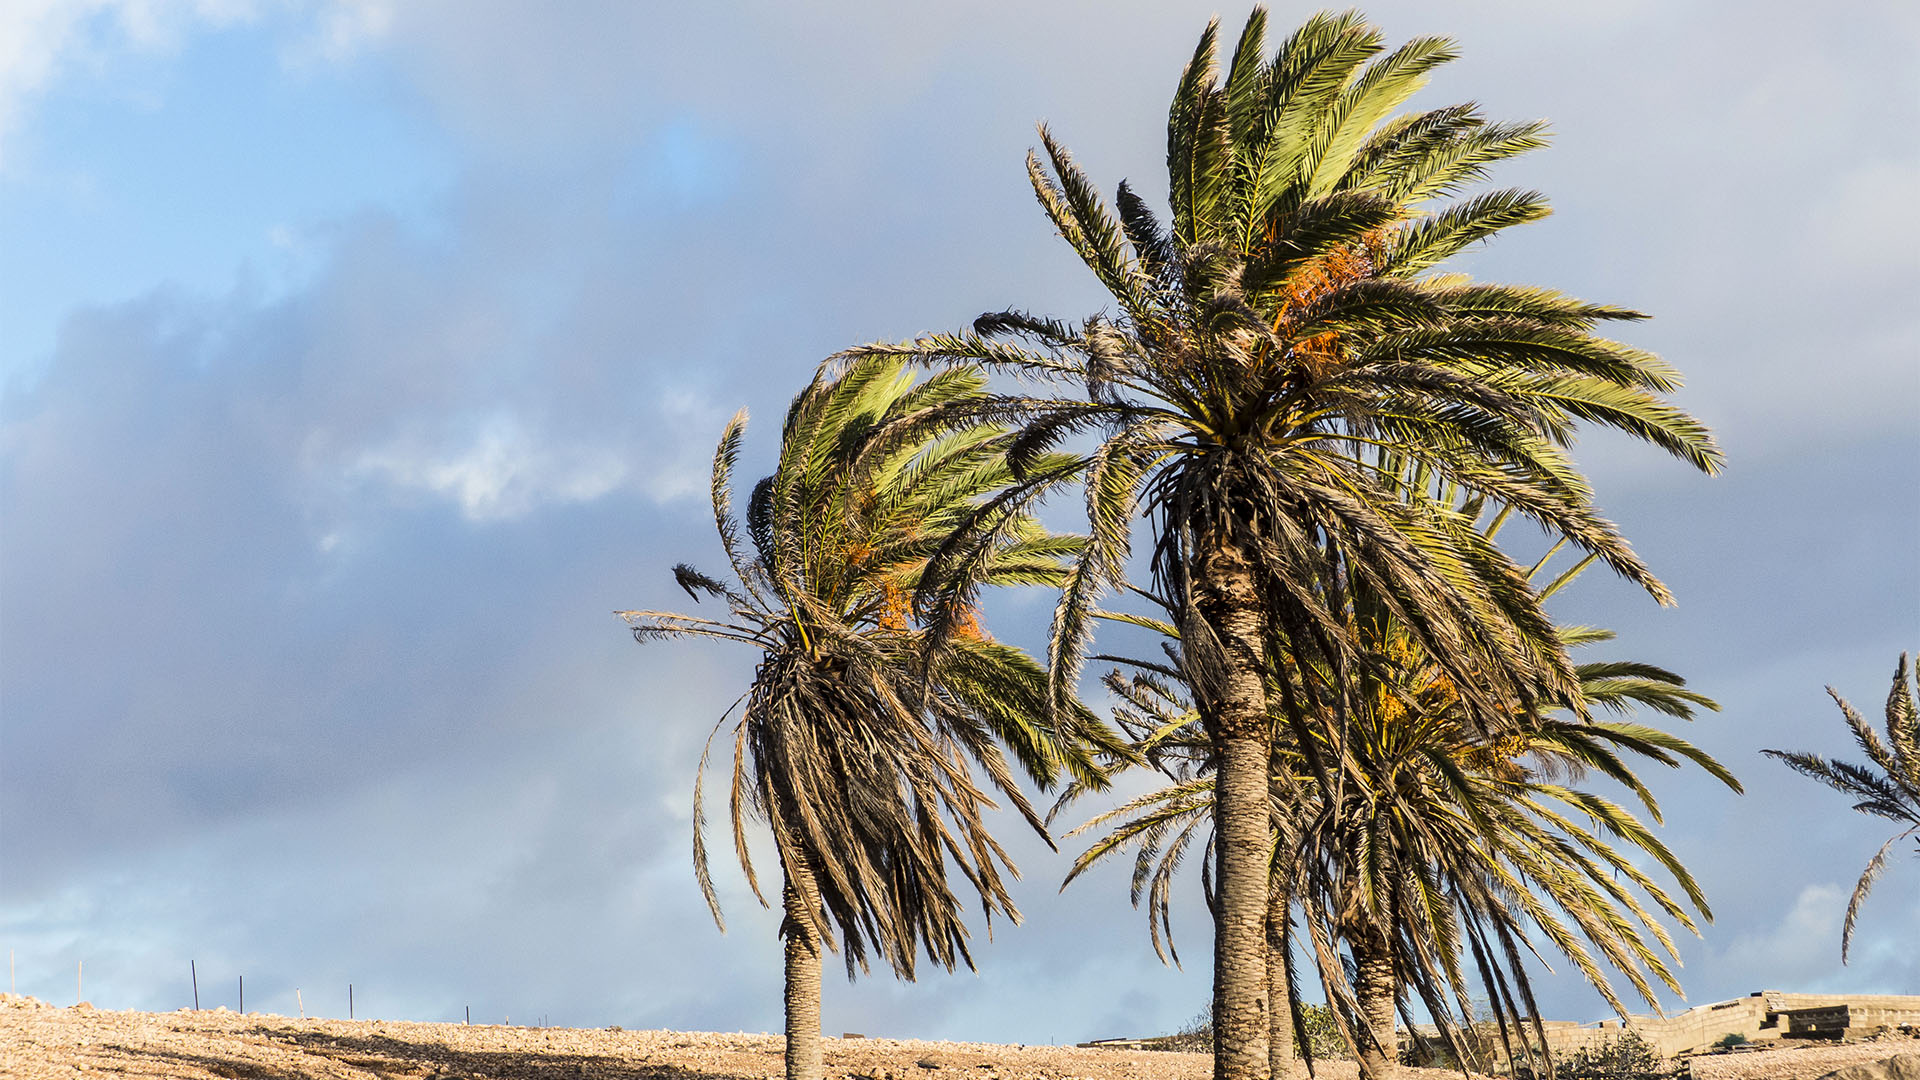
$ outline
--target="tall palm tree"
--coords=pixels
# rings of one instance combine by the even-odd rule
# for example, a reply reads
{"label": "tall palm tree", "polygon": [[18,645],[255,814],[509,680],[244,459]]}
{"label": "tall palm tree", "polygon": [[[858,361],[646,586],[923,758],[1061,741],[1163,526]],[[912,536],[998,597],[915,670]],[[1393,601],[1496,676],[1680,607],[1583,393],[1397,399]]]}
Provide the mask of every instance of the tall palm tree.
{"label": "tall palm tree", "polygon": [[1843,925],[1842,960],[1846,963],[1859,909],[1884,868],[1893,845],[1906,838],[1915,839],[1915,855],[1920,857],[1920,721],[1906,653],[1901,653],[1885,708],[1886,742],[1882,742],[1869,724],[1830,685],[1826,690],[1840,708],[1853,737],[1870,761],[1867,765],[1825,759],[1813,753],[1769,749],[1761,751],[1786,763],[1789,767],[1855,799],[1854,810],[1906,825],[1888,839],[1868,862],[1849,901]]}
{"label": "tall palm tree", "polygon": [[[1409,993],[1419,996],[1464,1061],[1464,1039],[1450,1021],[1449,996],[1465,1011],[1469,984],[1463,964],[1470,956],[1493,1001],[1503,1040],[1517,1015],[1537,1015],[1519,953],[1536,928],[1624,1015],[1625,1009],[1591,951],[1619,971],[1655,1007],[1649,976],[1679,991],[1670,967],[1674,945],[1649,908],[1617,881],[1623,878],[1686,929],[1695,929],[1686,905],[1709,917],[1703,894],[1677,858],[1626,809],[1566,781],[1591,770],[1626,785],[1656,822],[1659,806],[1628,763],[1633,757],[1671,766],[1690,760],[1738,791],[1738,783],[1713,759],[1677,736],[1641,724],[1558,715],[1490,737],[1460,711],[1461,698],[1389,618],[1356,617],[1358,635],[1398,678],[1365,685],[1347,724],[1318,724],[1312,731],[1329,757],[1344,738],[1353,769],[1339,777],[1329,798],[1279,724],[1274,747],[1274,872],[1269,902],[1270,1064],[1277,1076],[1289,1060],[1293,1033],[1290,904],[1300,901],[1330,1001],[1347,1002],[1357,1024],[1348,1033],[1366,1077],[1391,1075],[1394,1017]],[[1124,850],[1134,850],[1134,903],[1145,900],[1156,952],[1168,932],[1170,882],[1190,846],[1214,824],[1210,745],[1192,708],[1177,649],[1162,664],[1128,660],[1132,674],[1109,673],[1117,721],[1170,783],[1080,827],[1110,830],[1076,861],[1071,877]],[[1585,705],[1623,712],[1640,705],[1680,719],[1714,705],[1670,672],[1643,663],[1606,662],[1577,665]],[[1688,902],[1674,899],[1627,857],[1648,855],[1672,875]],[[1560,636],[1571,647],[1610,639],[1607,631],[1564,627]],[[1590,558],[1557,577],[1541,592],[1550,596],[1584,570]],[[1332,946],[1344,943],[1354,976],[1348,980]],[[1172,634],[1171,624],[1129,616],[1124,620]]]}
{"label": "tall palm tree", "polygon": [[[788,1077],[809,1080],[822,1076],[819,1018],[821,948],[842,950],[851,978],[875,951],[900,977],[912,979],[919,950],[946,968],[972,961],[951,874],[957,871],[975,890],[986,915],[1020,919],[1002,875],[1015,871],[982,817],[996,790],[1044,837],[1043,825],[1016,783],[1007,754],[1043,789],[1065,775],[1082,784],[1102,784],[1097,752],[1119,749],[1115,736],[1083,709],[1050,710],[1045,670],[1021,650],[994,640],[979,627],[974,594],[987,585],[1058,585],[1082,541],[1047,532],[1018,503],[1000,502],[991,523],[995,539],[964,566],[948,563],[939,582],[928,581],[930,559],[956,522],[978,519],[979,506],[1012,479],[1004,455],[1012,436],[1002,427],[953,419],[952,406],[982,393],[982,376],[960,368],[918,384],[895,362],[867,361],[816,379],[796,398],[786,417],[777,468],[754,487],[745,515],[746,541],[731,510],[731,478],[746,424],[744,411],[725,428],[713,465],[712,496],[716,526],[733,571],[732,583],[678,565],[674,576],[692,596],[718,599],[728,612],[716,619],[656,611],[621,611],[637,640],[689,635],[739,642],[761,650],[753,681],[736,705],[730,807],[734,845],[748,884],[764,905],[745,838],[749,816],[768,824],[781,864]],[[704,753],[694,798],[696,877],[723,930],[704,839]]]}
{"label": "tall palm tree", "polygon": [[1056,609],[1050,652],[1055,707],[1072,700],[1097,595],[1121,582],[1136,510],[1154,518],[1152,569],[1190,656],[1197,705],[1217,759],[1219,909],[1215,937],[1215,1074],[1243,1079],[1266,1072],[1265,916],[1268,872],[1269,657],[1282,637],[1336,671],[1362,662],[1321,583],[1362,582],[1386,599],[1420,645],[1487,717],[1527,716],[1577,693],[1577,679],[1517,568],[1456,513],[1379,474],[1366,450],[1386,445],[1441,477],[1510,506],[1599,557],[1663,602],[1669,595],[1592,503],[1588,487],[1562,450],[1580,420],[1624,430],[1711,472],[1720,458],[1706,429],[1662,398],[1678,376],[1654,356],[1594,334],[1598,323],[1640,316],[1532,287],[1474,284],[1434,269],[1476,241],[1548,213],[1542,196],[1499,190],[1434,207],[1496,162],[1544,144],[1541,124],[1491,124],[1466,105],[1389,118],[1454,49],[1444,38],[1420,38],[1392,51],[1358,13],[1313,16],[1267,58],[1264,10],[1254,9],[1222,80],[1215,64],[1217,24],[1208,26],[1177,87],[1167,124],[1171,220],[1167,226],[1123,183],[1113,212],[1044,126],[1029,178],[1049,218],[1116,301],[1117,311],[1074,325],[1013,311],[981,316],[972,332],[854,350],[933,363],[973,363],[1069,387],[1062,397],[1004,397],[1001,408],[1026,428],[1013,462],[1038,483],[1054,479],[1026,459],[1080,433],[1099,433],[1085,479],[1091,532]]}

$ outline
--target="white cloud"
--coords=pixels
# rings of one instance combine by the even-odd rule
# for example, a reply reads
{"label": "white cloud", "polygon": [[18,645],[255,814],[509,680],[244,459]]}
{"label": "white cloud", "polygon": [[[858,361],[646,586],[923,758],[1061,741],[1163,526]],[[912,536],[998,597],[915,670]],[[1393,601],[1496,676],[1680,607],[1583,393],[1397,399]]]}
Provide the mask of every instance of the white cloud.
{"label": "white cloud", "polygon": [[1751,963],[1757,974],[1773,979],[1769,985],[1832,992],[1906,992],[1914,977],[1913,919],[1920,911],[1900,890],[1903,884],[1889,877],[1864,901],[1848,964],[1842,968],[1838,963],[1843,919],[1853,884],[1820,883],[1803,887],[1790,910],[1769,934],[1738,940],[1729,951],[1729,959]]}
{"label": "white cloud", "polygon": [[465,444],[454,450],[400,444],[368,451],[355,462],[348,472],[379,475],[397,487],[418,489],[454,500],[469,521],[482,522],[517,518],[542,505],[588,502],[616,489],[627,479],[628,469],[622,458],[607,448],[554,444],[529,431],[510,415],[499,415],[486,422]]}
{"label": "white cloud", "polygon": [[1845,890],[1836,884],[1824,883],[1804,886],[1796,898],[1794,904],[1770,935],[1759,942],[1763,955],[1782,957],[1796,957],[1799,953],[1816,948],[1824,953],[1827,940],[1837,935],[1846,898]]}
{"label": "white cloud", "polygon": [[[660,503],[704,491],[707,466],[705,437],[720,426],[721,411],[698,394],[678,390],[660,396],[653,431],[668,437],[636,443],[630,430],[565,438],[536,428],[508,411],[497,412],[459,435],[434,440],[410,434],[363,450],[346,462],[342,473],[348,482],[373,477],[397,489],[422,492],[457,503],[465,520],[482,523],[512,520],[545,507],[585,503],[622,490],[633,489]],[[633,467],[637,461],[647,462],[644,471]]]}
{"label": "white cloud", "polygon": [[304,51],[328,60],[338,62],[349,58],[388,35],[394,23],[394,5],[388,0],[332,0],[318,16],[313,37]]}
{"label": "white cloud", "polygon": [[144,51],[165,51],[176,48],[184,29],[196,23],[220,25],[253,17],[256,8],[252,0],[194,0],[190,3],[158,3],[153,0],[12,0],[0,5],[0,165],[6,164],[6,141],[19,124],[26,105],[75,59],[95,56],[114,45]]}

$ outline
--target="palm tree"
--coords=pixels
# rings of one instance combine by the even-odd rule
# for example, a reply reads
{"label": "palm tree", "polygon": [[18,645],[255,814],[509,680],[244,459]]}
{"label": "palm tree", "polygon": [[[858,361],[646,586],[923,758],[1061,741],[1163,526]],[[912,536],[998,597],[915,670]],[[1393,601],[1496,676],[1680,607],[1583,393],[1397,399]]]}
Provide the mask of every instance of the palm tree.
{"label": "palm tree", "polygon": [[[1678,376],[1654,356],[1595,335],[1597,323],[1641,316],[1537,288],[1475,284],[1433,269],[1474,242],[1548,213],[1543,197],[1524,191],[1491,191],[1439,209],[1428,204],[1478,179],[1488,165],[1544,144],[1541,124],[1490,124],[1466,105],[1388,119],[1454,49],[1444,38],[1419,38],[1391,52],[1358,13],[1313,16],[1267,59],[1264,11],[1254,10],[1222,80],[1215,65],[1217,23],[1208,27],[1181,78],[1169,115],[1170,226],[1122,183],[1114,214],[1044,126],[1029,178],[1049,218],[1116,301],[1118,312],[1073,325],[1012,311],[982,316],[970,332],[850,351],[934,363],[972,363],[1069,387],[1063,397],[1002,397],[1000,411],[1025,426],[1011,459],[1035,483],[1056,479],[1026,459],[1081,433],[1099,433],[1085,476],[1091,535],[1064,588],[1051,633],[1051,695],[1057,709],[1072,701],[1098,594],[1121,583],[1136,510],[1153,517],[1152,574],[1188,650],[1199,712],[1217,761],[1219,908],[1214,942],[1216,1075],[1246,1078],[1266,1072],[1265,914],[1268,876],[1269,659],[1282,638],[1337,673],[1361,662],[1323,582],[1369,586],[1485,717],[1529,716],[1577,694],[1577,679],[1518,569],[1450,507],[1410,495],[1394,477],[1380,475],[1366,450],[1387,446],[1437,476],[1507,505],[1592,553],[1664,602],[1669,594],[1592,505],[1589,488],[1561,450],[1580,420],[1620,429],[1713,472],[1720,458],[1706,429],[1662,398]],[[1296,729],[1308,718],[1281,710]]]}
{"label": "palm tree", "polygon": [[[1675,767],[1688,759],[1737,791],[1740,785],[1715,760],[1674,735],[1624,721],[1549,717],[1535,725],[1487,740],[1461,721],[1444,680],[1416,664],[1402,693],[1377,693],[1346,729],[1359,765],[1345,781],[1338,801],[1318,814],[1302,848],[1311,868],[1301,903],[1316,953],[1325,956],[1333,939],[1345,942],[1355,970],[1352,988],[1364,1075],[1391,1076],[1394,1017],[1417,994],[1463,1061],[1463,1042],[1447,1020],[1446,992],[1467,1012],[1465,960],[1470,959],[1492,1001],[1503,1041],[1513,1020],[1538,1016],[1521,956],[1543,936],[1623,1015],[1627,1011],[1597,960],[1620,972],[1648,1004],[1658,1009],[1650,983],[1653,978],[1679,993],[1668,959],[1678,960],[1673,943],[1651,909],[1624,886],[1637,887],[1661,913],[1697,933],[1690,910],[1711,919],[1704,895],[1684,866],[1626,807],[1569,783],[1591,769],[1627,786],[1656,823],[1660,808],[1628,763],[1634,757]],[[1686,690],[1677,676],[1646,664],[1580,664],[1589,703],[1619,709],[1640,703],[1682,718],[1711,701]],[[1686,899],[1676,899],[1633,862],[1647,855],[1671,876]],[[1605,640],[1601,631],[1583,631],[1568,640]],[[1344,973],[1323,964],[1323,974],[1337,983]]]}
{"label": "palm tree", "polygon": [[[1365,1074],[1380,1077],[1392,1070],[1393,1016],[1416,992],[1459,1053],[1440,993],[1452,987],[1462,1012],[1467,1011],[1461,954],[1470,953],[1493,1001],[1503,1040],[1509,1020],[1538,1014],[1519,955],[1536,927],[1623,1016],[1627,1012],[1588,948],[1625,976],[1646,1002],[1657,1009],[1649,978],[1680,991],[1666,960],[1678,957],[1662,925],[1619,881],[1638,887],[1671,919],[1695,931],[1689,911],[1615,850],[1616,843],[1651,857],[1675,879],[1695,913],[1711,919],[1703,893],[1676,857],[1623,806],[1562,782],[1595,770],[1627,787],[1657,823],[1660,808],[1626,762],[1630,755],[1674,767],[1689,759],[1738,792],[1739,784],[1718,762],[1684,741],[1643,725],[1588,720],[1591,708],[1625,711],[1638,705],[1687,720],[1696,707],[1718,708],[1669,671],[1633,662],[1581,664],[1578,709],[1490,735],[1448,675],[1425,657],[1385,604],[1357,589],[1351,605],[1356,635],[1388,660],[1349,675],[1351,710],[1343,722],[1329,716],[1354,765],[1305,833],[1306,880],[1317,885],[1302,898],[1317,952],[1338,937],[1354,960],[1356,1016],[1373,1037],[1359,1040]],[[1607,632],[1571,626],[1558,633],[1568,649],[1612,638]],[[1559,591],[1592,564],[1590,555],[1543,587],[1542,599]],[[1489,540],[1498,533],[1503,513],[1487,527]],[[1292,670],[1313,677],[1310,665]]]}
{"label": "palm tree", "polygon": [[1882,742],[1871,727],[1830,685],[1826,690],[1840,708],[1848,727],[1871,764],[1827,760],[1811,752],[1762,751],[1801,773],[1858,800],[1853,808],[1859,812],[1892,820],[1907,826],[1888,839],[1868,862],[1849,901],[1843,925],[1842,960],[1846,963],[1859,908],[1886,865],[1889,852],[1896,842],[1915,837],[1915,854],[1920,857],[1920,728],[1907,653],[1901,653],[1885,708],[1886,742]]}
{"label": "palm tree", "polygon": [[[1460,696],[1389,618],[1357,615],[1357,634],[1398,679],[1364,684],[1348,723],[1316,725],[1314,735],[1330,758],[1343,738],[1354,769],[1339,776],[1329,799],[1280,725],[1274,747],[1274,869],[1269,904],[1270,1067],[1280,1076],[1293,1042],[1290,904],[1299,899],[1330,1001],[1347,1002],[1357,1025],[1347,1032],[1367,1077],[1392,1074],[1393,1018],[1407,993],[1417,993],[1463,1061],[1465,1042],[1450,1021],[1446,997],[1467,1005],[1466,953],[1492,996],[1503,1041],[1517,1015],[1537,1015],[1518,954],[1536,927],[1624,1015],[1625,1009],[1589,949],[1612,966],[1655,1008],[1649,975],[1678,992],[1673,974],[1647,937],[1674,959],[1673,944],[1651,911],[1615,880],[1625,878],[1686,929],[1696,928],[1687,910],[1625,856],[1644,854],[1668,870],[1696,912],[1711,918],[1698,885],[1674,856],[1627,809],[1562,781],[1592,769],[1622,783],[1658,822],[1659,807],[1626,760],[1633,756],[1673,767],[1689,759],[1735,790],[1740,786],[1718,762],[1680,738],[1645,725],[1555,716],[1489,738],[1461,709]],[[1192,843],[1213,824],[1210,747],[1190,702],[1176,649],[1164,664],[1128,660],[1132,674],[1110,673],[1107,684],[1121,702],[1113,714],[1146,760],[1168,774],[1169,784],[1076,829],[1111,828],[1076,863],[1071,877],[1126,848],[1135,852],[1133,901],[1146,903],[1155,951],[1170,955],[1169,884]],[[1671,673],[1644,663],[1606,662],[1578,665],[1584,705],[1623,712],[1640,705],[1680,719],[1715,705]],[[1609,640],[1607,631],[1565,627],[1560,634],[1569,647]],[[1586,568],[1589,558],[1553,580],[1541,593],[1551,596]],[[1354,973],[1348,981],[1332,945],[1344,942]],[[1124,615],[1124,620],[1172,634],[1171,624]]]}
{"label": "palm tree", "polygon": [[[995,540],[964,566],[948,564],[939,582],[928,581],[930,559],[957,521],[976,518],[981,501],[1008,484],[1008,431],[992,425],[954,421],[951,407],[981,394],[981,375],[959,368],[918,384],[895,363],[868,360],[833,377],[817,376],[787,412],[777,469],[755,486],[744,517],[749,548],[731,511],[730,481],[746,425],[743,411],[725,429],[715,458],[711,493],[717,528],[734,574],[730,583],[678,565],[675,578],[692,596],[719,599],[728,614],[709,618],[654,611],[621,611],[637,639],[691,635],[745,643],[762,653],[753,681],[736,705],[730,807],[734,845],[747,882],[764,905],[745,838],[749,816],[768,824],[781,863],[788,1077],[822,1076],[819,1019],[820,948],[842,950],[850,979],[874,951],[902,978],[912,979],[918,950],[946,968],[972,962],[950,869],[970,882],[986,914],[1020,919],[1002,876],[1015,871],[981,816],[993,803],[980,778],[1045,835],[1005,758],[1008,752],[1043,790],[1065,774],[1082,784],[1102,784],[1097,751],[1119,748],[1116,737],[1085,710],[1050,710],[1045,669],[1017,648],[995,641],[980,628],[973,598],[982,585],[1058,584],[1082,541],[1046,532],[1020,505],[1001,502],[992,522]],[[704,841],[704,753],[694,796],[696,875],[716,920],[724,928]]]}

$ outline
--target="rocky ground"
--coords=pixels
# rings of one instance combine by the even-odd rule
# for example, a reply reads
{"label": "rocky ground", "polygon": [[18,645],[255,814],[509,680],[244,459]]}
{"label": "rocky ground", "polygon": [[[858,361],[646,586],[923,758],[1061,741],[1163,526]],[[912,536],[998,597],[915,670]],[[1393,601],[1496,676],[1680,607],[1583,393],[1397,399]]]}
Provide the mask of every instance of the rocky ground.
{"label": "rocky ground", "polygon": [[1843,1045],[1816,1045],[1785,1049],[1706,1055],[1691,1059],[1693,1080],[1816,1080],[1844,1067],[1883,1060],[1898,1055],[1920,1051],[1920,1040],[1898,1039]]}
{"label": "rocky ground", "polygon": [[[375,1021],[309,1020],[220,1010],[161,1014],[55,1007],[31,998],[0,994],[0,1077],[28,1080],[93,1076],[138,1080],[531,1080],[536,1077],[587,1080],[773,1080],[783,1074],[781,1039],[770,1035],[564,1029]],[[1202,1054],[876,1039],[826,1039],[827,1076],[839,1080],[1201,1080],[1210,1076],[1210,1058]],[[1694,1080],[1813,1080],[1839,1067],[1913,1050],[1915,1042],[1715,1055],[1694,1059]],[[1355,1069],[1349,1062],[1326,1062],[1317,1071],[1326,1080],[1353,1080]],[[1438,1080],[1458,1073],[1406,1069],[1407,1080]]]}

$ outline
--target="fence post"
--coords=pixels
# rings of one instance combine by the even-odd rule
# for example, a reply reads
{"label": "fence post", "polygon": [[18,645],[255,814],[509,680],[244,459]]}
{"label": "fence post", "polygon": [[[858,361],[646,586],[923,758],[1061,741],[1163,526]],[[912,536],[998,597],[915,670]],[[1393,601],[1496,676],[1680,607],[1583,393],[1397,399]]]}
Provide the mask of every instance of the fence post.
{"label": "fence post", "polygon": [[192,976],[193,984],[193,992],[194,1008],[196,1012],[200,1009],[197,988],[197,961],[190,961],[190,972]]}

